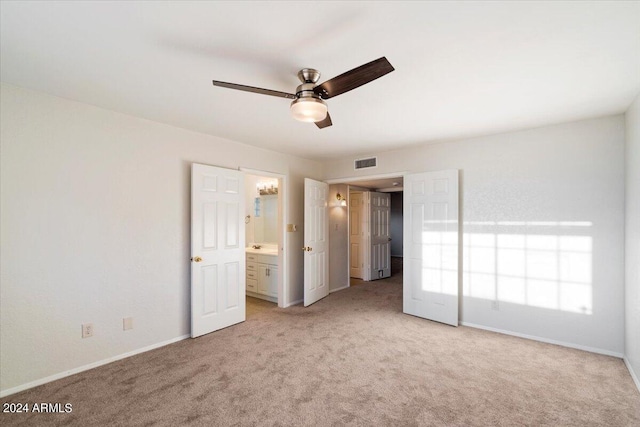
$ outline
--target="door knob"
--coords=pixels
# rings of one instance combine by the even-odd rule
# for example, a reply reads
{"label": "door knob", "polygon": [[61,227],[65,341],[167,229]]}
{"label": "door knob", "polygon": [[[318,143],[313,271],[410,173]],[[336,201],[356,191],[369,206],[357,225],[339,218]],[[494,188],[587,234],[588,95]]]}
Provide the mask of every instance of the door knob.
{"label": "door knob", "polygon": [[308,251],[312,251],[312,248],[311,247],[307,247],[306,250]]}
{"label": "door knob", "polygon": [[203,259],[201,257],[197,256],[196,257],[192,257],[191,260],[193,262],[201,262]]}
{"label": "door knob", "polygon": [[392,241],[392,239],[390,238],[388,238],[388,241]]}

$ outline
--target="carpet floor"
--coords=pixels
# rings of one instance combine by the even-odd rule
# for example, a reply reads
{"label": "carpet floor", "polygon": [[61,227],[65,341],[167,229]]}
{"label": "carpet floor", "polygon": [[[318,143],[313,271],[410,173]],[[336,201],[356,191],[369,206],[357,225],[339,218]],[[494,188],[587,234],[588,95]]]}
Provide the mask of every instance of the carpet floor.
{"label": "carpet floor", "polygon": [[620,359],[466,327],[451,327],[403,314],[401,274],[389,279],[363,283],[333,294],[308,308],[299,306],[281,309],[270,303],[248,297],[246,322],[196,339],[189,339],[3,398],[1,402],[72,402],[72,413],[0,414],[0,425],[131,426],[311,426],[373,425],[426,426],[640,426],[640,396],[625,366]]}

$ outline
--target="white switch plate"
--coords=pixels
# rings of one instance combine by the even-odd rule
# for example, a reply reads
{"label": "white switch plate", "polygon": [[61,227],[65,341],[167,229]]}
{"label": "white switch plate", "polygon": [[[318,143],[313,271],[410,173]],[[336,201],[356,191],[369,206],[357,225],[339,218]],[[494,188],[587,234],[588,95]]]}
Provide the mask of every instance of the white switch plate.
{"label": "white switch plate", "polygon": [[82,324],[82,338],[86,338],[94,336],[93,335],[93,324],[91,323],[84,323],[86,324]]}
{"label": "white switch plate", "polygon": [[126,317],[128,318],[123,318],[123,330],[128,330],[133,329],[133,318],[131,317]]}

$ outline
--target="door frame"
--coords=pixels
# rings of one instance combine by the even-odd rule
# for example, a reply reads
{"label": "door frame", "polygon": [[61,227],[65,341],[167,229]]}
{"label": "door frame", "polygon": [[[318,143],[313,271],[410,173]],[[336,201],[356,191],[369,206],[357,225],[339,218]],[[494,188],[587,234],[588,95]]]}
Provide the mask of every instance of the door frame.
{"label": "door frame", "polygon": [[238,169],[245,174],[262,176],[278,179],[278,210],[279,214],[278,229],[278,301],[277,305],[281,308],[287,307],[289,302],[287,297],[290,286],[289,279],[287,256],[285,256],[285,249],[288,245],[286,226],[288,218],[288,213],[286,208],[288,207],[287,180],[287,176],[284,174],[256,169],[241,167]]}
{"label": "door frame", "polygon": [[[393,173],[376,174],[372,175],[353,176],[342,178],[337,178],[325,180],[323,181],[329,185],[336,184],[345,184],[348,186],[347,191],[347,195],[351,191],[351,187],[357,187],[353,189],[358,192],[362,187],[357,186],[358,181],[403,177],[404,180],[405,175],[413,173],[405,170]],[[351,278],[349,269],[347,269],[347,275],[346,279],[349,286],[351,286],[350,281]],[[351,253],[350,246],[347,244],[347,259],[350,259]],[[350,231],[347,223],[347,233],[351,232]],[[369,256],[366,250],[365,259]],[[349,211],[350,206],[346,207]]]}

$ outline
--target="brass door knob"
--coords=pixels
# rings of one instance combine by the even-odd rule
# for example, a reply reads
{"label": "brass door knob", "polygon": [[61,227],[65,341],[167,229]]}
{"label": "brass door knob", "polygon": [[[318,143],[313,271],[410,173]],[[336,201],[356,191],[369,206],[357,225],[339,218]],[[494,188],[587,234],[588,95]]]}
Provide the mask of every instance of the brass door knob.
{"label": "brass door knob", "polygon": [[196,262],[201,262],[203,259],[201,257],[197,256],[196,257],[192,257],[191,260],[191,261]]}

